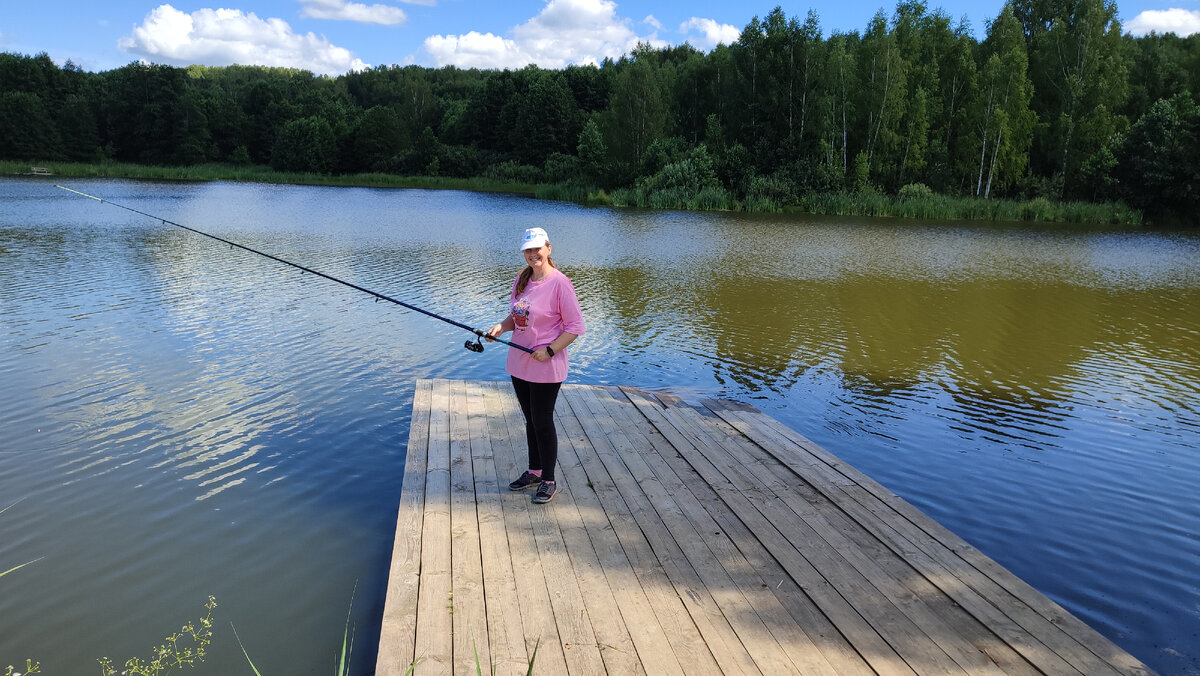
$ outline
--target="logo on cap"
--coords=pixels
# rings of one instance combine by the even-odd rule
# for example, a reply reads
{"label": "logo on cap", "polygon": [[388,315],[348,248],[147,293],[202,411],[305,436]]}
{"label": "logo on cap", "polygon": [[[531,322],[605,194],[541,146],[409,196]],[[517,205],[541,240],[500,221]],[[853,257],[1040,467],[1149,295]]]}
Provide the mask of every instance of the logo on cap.
{"label": "logo on cap", "polygon": [[545,230],[539,227],[527,229],[524,233],[521,246],[522,250],[534,248],[540,248],[548,242],[548,236]]}

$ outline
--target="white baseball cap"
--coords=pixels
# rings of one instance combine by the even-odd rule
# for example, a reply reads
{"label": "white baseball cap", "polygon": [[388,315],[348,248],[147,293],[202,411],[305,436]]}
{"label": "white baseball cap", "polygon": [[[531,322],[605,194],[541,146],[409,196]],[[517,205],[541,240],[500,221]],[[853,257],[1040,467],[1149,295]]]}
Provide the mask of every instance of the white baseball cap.
{"label": "white baseball cap", "polygon": [[522,238],[521,251],[533,248],[540,248],[548,243],[548,236],[545,230],[539,227],[526,229]]}

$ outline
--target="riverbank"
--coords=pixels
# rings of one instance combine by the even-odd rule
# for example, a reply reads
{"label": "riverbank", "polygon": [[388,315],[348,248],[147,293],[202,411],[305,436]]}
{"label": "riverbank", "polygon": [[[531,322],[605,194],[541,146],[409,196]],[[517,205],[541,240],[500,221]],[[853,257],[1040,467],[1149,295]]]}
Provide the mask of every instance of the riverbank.
{"label": "riverbank", "polygon": [[[702,193],[694,199],[680,198],[662,200],[659,194],[648,195],[631,187],[610,192],[598,188],[564,183],[524,183],[481,177],[404,176],[376,173],[333,175],[276,171],[259,165],[208,164],[182,167],[154,166],[125,163],[73,163],[39,162],[36,166],[45,168],[54,176],[73,178],[119,178],[153,180],[209,181],[218,180],[303,185],[387,188],[442,189],[505,193],[598,206],[676,209],[806,213],[820,215],[890,217],[951,220],[1016,221],[1119,224],[1140,225],[1144,221],[1141,212],[1119,203],[1061,202],[1039,198],[1031,200],[988,199],[942,195],[920,190],[910,194],[890,195],[871,190],[855,193],[810,193],[799,197],[797,205],[786,205],[775,199],[762,199],[747,203],[729,197]],[[26,162],[0,161],[0,175],[29,175],[32,164]]]}

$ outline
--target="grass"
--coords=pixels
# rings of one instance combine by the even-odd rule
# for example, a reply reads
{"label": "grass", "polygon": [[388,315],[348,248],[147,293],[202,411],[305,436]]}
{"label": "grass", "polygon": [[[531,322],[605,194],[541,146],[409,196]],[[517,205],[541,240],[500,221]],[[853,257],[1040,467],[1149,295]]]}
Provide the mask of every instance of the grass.
{"label": "grass", "polygon": [[[42,560],[39,558],[12,567],[0,573],[0,577],[3,577],[40,560]],[[19,500],[0,510],[0,514],[2,514],[9,509],[21,501]]]}
{"label": "grass", "polygon": [[[345,622],[341,648],[335,662],[334,676],[347,676],[352,655],[354,638],[350,623],[354,598],[356,594],[357,584],[356,580]],[[230,623],[236,639],[250,668],[256,676],[263,676],[250,657],[234,626]],[[411,673],[415,664],[409,668],[407,673]]]}
{"label": "grass", "polygon": [[1142,213],[1121,203],[1061,202],[1039,198],[1028,200],[989,199],[932,194],[910,197],[893,196],[871,191],[859,193],[811,193],[803,196],[796,210],[809,213],[829,215],[850,215],[952,220],[1027,221],[1082,223],[1103,223],[1141,225]]}
{"label": "grass", "polygon": [[211,181],[223,180],[245,182],[351,187],[439,189],[447,189],[534,195],[538,188],[537,184],[504,181],[480,177],[467,178],[428,176],[404,176],[376,173],[333,175],[274,171],[268,167],[257,165],[208,164],[180,167],[156,166],[114,162],[94,163],[46,162],[34,163],[0,160],[0,175],[27,174],[32,166],[46,167],[56,178],[121,178],[147,180]]}
{"label": "grass", "polygon": [[[108,656],[98,659],[102,676],[159,676],[186,666],[195,666],[196,661],[203,662],[212,639],[212,614],[217,605],[212,595],[204,606],[208,612],[196,622],[189,622],[178,631],[168,635],[161,643],[152,650],[152,657],[144,660],[138,656],[123,662],[121,672]],[[356,581],[344,627],[341,649],[335,663],[335,676],[347,676],[353,649],[354,636],[350,630],[350,622],[357,585]],[[26,676],[39,673],[41,664],[27,658],[24,672],[17,671],[13,665],[6,666],[3,676]],[[234,634],[252,671],[257,676],[263,676],[252,661],[234,627]],[[0,578],[39,560],[35,559],[0,572]],[[19,500],[0,510],[1,515],[17,504]]]}
{"label": "grass", "polygon": [[[8,665],[4,672],[4,676],[17,676],[35,674],[40,673],[40,663],[35,662],[31,659],[27,658],[24,672],[17,671],[13,665]],[[41,559],[36,559],[13,567],[0,573],[0,578],[33,563]],[[17,501],[0,510],[0,515],[21,501]]]}
{"label": "grass", "polygon": [[1026,221],[1141,225],[1142,213],[1121,203],[1061,202],[1038,198],[1030,200],[991,199],[923,193],[892,195],[875,191],[810,193],[797,196],[798,205],[782,205],[778,195],[750,195],[743,202],[722,188],[713,187],[697,192],[675,188],[653,191],[621,187],[610,192],[573,182],[553,183],[529,183],[483,177],[400,176],[380,173],[329,175],[275,171],[260,165],[207,164],[183,167],[167,167],[114,162],[90,163],[0,161],[0,175],[28,173],[32,166],[46,167],[55,177],[100,178],[122,178],[146,180],[209,181],[219,180],[304,185],[383,188],[446,189],[526,195],[540,199],[572,202],[584,205],[713,211],[794,212],[822,215],[845,215],[944,220]]}

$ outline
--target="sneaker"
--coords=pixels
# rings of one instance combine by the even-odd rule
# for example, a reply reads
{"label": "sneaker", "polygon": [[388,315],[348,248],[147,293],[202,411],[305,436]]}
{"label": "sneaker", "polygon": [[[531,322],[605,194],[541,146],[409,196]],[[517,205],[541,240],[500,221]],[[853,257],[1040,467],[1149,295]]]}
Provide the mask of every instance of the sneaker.
{"label": "sneaker", "polygon": [[537,484],[542,481],[539,476],[535,475],[529,471],[525,471],[521,476],[509,484],[508,488],[512,491],[518,491]]}
{"label": "sneaker", "polygon": [[550,481],[542,481],[539,485],[537,490],[531,501],[536,504],[542,504],[550,502],[554,497],[557,491],[556,482]]}

